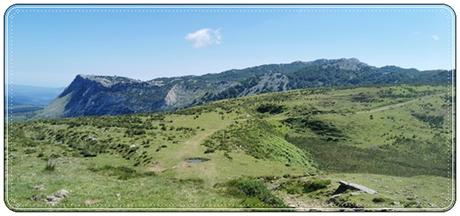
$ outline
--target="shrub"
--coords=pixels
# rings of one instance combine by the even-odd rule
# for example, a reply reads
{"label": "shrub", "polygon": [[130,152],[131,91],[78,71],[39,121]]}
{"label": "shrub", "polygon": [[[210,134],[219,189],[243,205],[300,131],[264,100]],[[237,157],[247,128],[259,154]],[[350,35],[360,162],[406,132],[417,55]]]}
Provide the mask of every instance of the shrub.
{"label": "shrub", "polygon": [[412,117],[413,116],[419,120],[427,123],[433,128],[442,128],[442,127],[444,123],[444,117],[441,115],[437,116],[433,115],[429,115],[414,113],[412,113]]}
{"label": "shrub", "polygon": [[142,135],[146,133],[144,129],[133,128],[129,128],[126,132],[127,135],[129,136],[133,136]]}
{"label": "shrub", "polygon": [[24,151],[25,154],[32,154],[38,151],[34,148],[26,148]]}
{"label": "shrub", "polygon": [[[246,197],[242,204],[248,207],[287,207],[282,200],[272,194],[265,185],[262,181],[256,179],[248,178],[241,178],[239,179],[232,180],[226,183],[228,193],[235,196]],[[259,205],[257,206],[249,206],[251,205]],[[258,203],[256,199],[260,201]],[[259,204],[264,204],[262,206]]]}
{"label": "shrub", "polygon": [[215,151],[215,149],[208,149],[210,148],[206,149],[204,153],[207,154],[216,152]]}
{"label": "shrub", "polygon": [[330,185],[331,181],[327,179],[313,179],[313,180],[306,182],[303,186],[303,192],[307,193],[311,192],[325,188],[329,185]]}
{"label": "shrub", "polygon": [[292,180],[285,182],[280,185],[280,188],[286,190],[287,193],[292,194],[310,193],[321,189],[327,188],[328,184],[329,186],[331,182],[330,180],[322,179],[311,179],[313,180],[306,181],[296,180]]}
{"label": "shrub", "polygon": [[48,159],[45,169],[45,171],[54,171],[56,166],[56,161],[52,159]]}
{"label": "shrub", "polygon": [[381,197],[376,197],[371,200],[375,203],[380,203],[385,202],[385,198]]}
{"label": "shrub", "polygon": [[272,104],[260,104],[256,109],[257,112],[261,113],[278,114],[283,112],[284,111],[284,107],[282,105]]}
{"label": "shrub", "polygon": [[361,92],[357,94],[353,94],[351,97],[351,99],[353,102],[368,103],[374,101],[374,99],[371,95]]}
{"label": "shrub", "polygon": [[308,117],[302,117],[298,118],[288,118],[282,122],[296,128],[302,129],[307,128],[324,139],[330,141],[337,141],[341,139],[344,139],[345,137],[342,131],[333,124],[329,122],[325,122],[320,120],[312,119]]}
{"label": "shrub", "polygon": [[22,140],[22,144],[27,147],[34,147],[38,146],[38,143],[28,138],[26,138]]}
{"label": "shrub", "polygon": [[299,181],[289,181],[285,182],[280,185],[280,189],[286,190],[285,191],[289,194],[301,194],[303,192],[303,188],[301,182]]}
{"label": "shrub", "polygon": [[84,157],[93,157],[97,156],[97,154],[91,151],[85,149],[85,150],[80,151],[80,154]]}
{"label": "shrub", "polygon": [[36,140],[45,140],[46,136],[45,134],[41,133],[36,136]]}
{"label": "shrub", "polygon": [[245,198],[241,203],[245,208],[259,208],[266,207],[268,206],[259,199],[255,197],[247,197],[249,198]]}

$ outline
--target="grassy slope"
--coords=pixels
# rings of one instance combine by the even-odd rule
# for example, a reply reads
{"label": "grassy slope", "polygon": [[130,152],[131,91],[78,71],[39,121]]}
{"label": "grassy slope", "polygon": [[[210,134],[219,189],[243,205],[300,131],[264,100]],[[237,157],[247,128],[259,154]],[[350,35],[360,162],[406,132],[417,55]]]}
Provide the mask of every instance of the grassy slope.
{"label": "grassy slope", "polygon": [[[438,210],[447,208],[452,205],[452,183],[451,179],[437,176],[422,176],[404,177],[384,175],[355,173],[331,173],[320,175],[315,178],[329,179],[332,183],[326,188],[310,193],[296,194],[298,193],[291,194],[281,188],[274,191],[276,195],[284,198],[287,203],[298,208],[320,208],[326,210],[334,210],[338,205],[346,203],[352,203],[353,205],[365,207],[371,209],[380,209],[391,208],[401,210],[411,210],[420,211],[423,207],[426,211],[431,209]],[[339,185],[338,180],[342,180],[359,184],[364,185],[377,191],[378,193],[373,195],[367,194],[354,194],[349,192],[341,196],[344,199],[337,203],[332,203],[331,198],[333,193]],[[271,184],[278,184],[281,182],[292,181],[292,179],[280,179]],[[376,198],[382,198],[383,202],[378,202],[372,201]]]}
{"label": "grassy slope", "polygon": [[[46,203],[29,199],[34,195],[48,195],[62,188],[70,190],[70,198],[54,207],[117,207],[124,208],[163,207],[243,207],[242,198],[229,195],[214,185],[243,176],[290,176],[317,175],[332,179],[334,183],[326,190],[333,190],[337,185],[336,180],[341,179],[364,184],[377,190],[392,201],[405,199],[412,194],[417,194],[416,201],[423,207],[446,207],[450,202],[451,154],[451,119],[450,88],[441,86],[396,86],[388,87],[357,88],[334,90],[300,90],[282,93],[269,94],[221,101],[168,114],[149,114],[109,117],[64,119],[11,124],[9,128],[8,177],[8,203],[15,208],[50,207]],[[326,195],[305,194],[295,198],[280,191],[275,192],[288,203],[293,202],[299,207],[323,207],[331,205]],[[262,104],[276,104],[282,106],[282,113],[261,113],[256,110]],[[43,171],[49,157],[57,163],[55,171]],[[186,163],[186,159],[195,157],[211,159],[205,162],[196,164]],[[372,208],[371,196],[355,201]],[[32,187],[41,184],[45,185],[45,191],[37,191]],[[399,207],[385,202],[378,204],[385,207]],[[376,185],[368,180],[377,178],[383,179]],[[402,187],[408,193],[396,194]]]}

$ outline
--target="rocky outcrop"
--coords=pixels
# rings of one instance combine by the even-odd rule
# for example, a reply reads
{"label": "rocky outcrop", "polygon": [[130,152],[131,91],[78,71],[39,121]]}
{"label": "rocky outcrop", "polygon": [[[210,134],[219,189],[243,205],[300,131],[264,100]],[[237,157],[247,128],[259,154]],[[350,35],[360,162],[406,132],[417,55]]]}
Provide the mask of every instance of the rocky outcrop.
{"label": "rocky outcrop", "polygon": [[378,192],[365,186],[353,183],[347,182],[342,180],[340,181],[339,182],[339,186],[333,194],[340,194],[345,192],[349,190],[355,191],[362,192],[370,194],[375,194]]}
{"label": "rocky outcrop", "polygon": [[327,59],[321,59],[310,62],[308,64],[314,65],[318,65],[322,68],[324,69],[329,68],[335,68],[341,70],[355,71],[373,69],[378,69],[375,67],[370,66],[367,64],[362,62],[355,58],[348,58],[350,59],[344,58],[340,58],[342,59],[331,59],[333,60]]}
{"label": "rocky outcrop", "polygon": [[276,92],[285,91],[289,89],[288,87],[289,79],[284,75],[280,73],[275,73],[273,74],[269,74],[261,76],[259,82],[258,80],[257,84],[249,88],[244,90],[239,96],[245,96],[250,95],[267,92]]}
{"label": "rocky outcrop", "polygon": [[165,103],[168,107],[169,106],[176,104],[178,97],[178,91],[180,91],[180,86],[178,85],[174,85],[168,92],[165,98]]}

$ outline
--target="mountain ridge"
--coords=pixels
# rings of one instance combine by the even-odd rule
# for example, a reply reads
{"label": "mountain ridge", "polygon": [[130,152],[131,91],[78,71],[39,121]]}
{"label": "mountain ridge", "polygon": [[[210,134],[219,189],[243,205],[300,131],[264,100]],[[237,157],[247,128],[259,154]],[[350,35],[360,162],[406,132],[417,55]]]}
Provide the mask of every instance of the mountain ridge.
{"label": "mountain ridge", "polygon": [[[330,87],[391,84],[449,84],[452,79],[452,71],[446,70],[437,70],[421,71],[412,68],[408,69],[392,66],[375,67],[362,62],[355,58],[343,58],[339,59],[320,59],[306,62],[298,61],[282,64],[268,64],[240,69],[233,69],[217,73],[212,73],[201,75],[192,75],[176,77],[167,77],[157,78],[145,81],[118,76],[88,75],[79,74],[63,92],[47,107],[37,116],[42,117],[67,117],[128,114],[133,113],[148,112],[169,111],[218,100],[272,92],[277,92],[310,87]],[[60,112],[56,113],[56,102],[65,104],[58,104]]]}

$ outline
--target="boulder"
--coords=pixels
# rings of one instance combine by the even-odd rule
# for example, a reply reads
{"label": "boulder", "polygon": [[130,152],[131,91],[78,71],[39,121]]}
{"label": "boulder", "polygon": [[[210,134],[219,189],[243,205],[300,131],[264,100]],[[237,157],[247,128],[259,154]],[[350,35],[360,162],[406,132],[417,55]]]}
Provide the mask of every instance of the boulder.
{"label": "boulder", "polygon": [[29,198],[33,201],[40,201],[44,199],[44,196],[42,195],[33,195]]}
{"label": "boulder", "polygon": [[53,195],[49,196],[46,197],[46,202],[51,205],[55,205],[61,201],[61,199],[57,197],[56,197]]}
{"label": "boulder", "polygon": [[69,192],[67,190],[63,189],[60,190],[54,193],[54,196],[60,198],[66,198],[69,194]]}
{"label": "boulder", "polygon": [[334,195],[343,193],[347,191],[347,190],[351,190],[355,191],[364,192],[370,194],[375,194],[378,192],[374,190],[362,185],[357,184],[344,181],[340,180],[339,183],[340,185],[333,194],[335,194]]}
{"label": "boulder", "polygon": [[70,193],[66,190],[64,189],[62,189],[56,192],[52,195],[46,197],[45,201],[49,204],[51,205],[55,205],[62,201],[64,199],[68,197]]}
{"label": "boulder", "polygon": [[45,186],[42,184],[37,185],[33,186],[33,189],[38,191],[42,191],[45,190]]}

